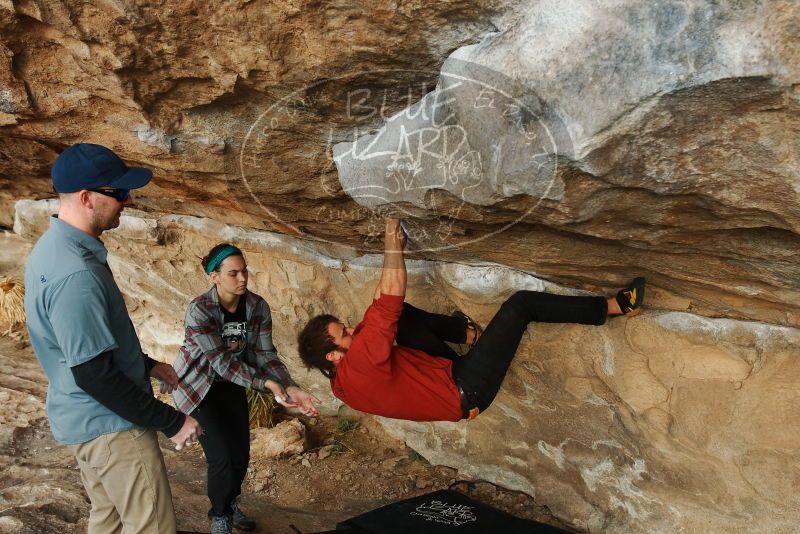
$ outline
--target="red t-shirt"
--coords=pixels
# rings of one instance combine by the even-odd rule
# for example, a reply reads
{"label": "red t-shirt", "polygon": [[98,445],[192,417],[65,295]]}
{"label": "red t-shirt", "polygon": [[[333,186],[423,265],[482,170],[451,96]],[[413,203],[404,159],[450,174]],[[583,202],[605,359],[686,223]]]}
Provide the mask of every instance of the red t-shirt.
{"label": "red t-shirt", "polygon": [[419,421],[459,421],[462,417],[460,398],[457,387],[452,377],[452,363],[449,359],[431,356],[422,351],[401,346],[394,346],[398,320],[403,308],[404,297],[382,294],[367,310],[361,323],[356,327],[350,348],[337,367],[331,385],[334,395],[352,408],[372,414],[399,419]]}

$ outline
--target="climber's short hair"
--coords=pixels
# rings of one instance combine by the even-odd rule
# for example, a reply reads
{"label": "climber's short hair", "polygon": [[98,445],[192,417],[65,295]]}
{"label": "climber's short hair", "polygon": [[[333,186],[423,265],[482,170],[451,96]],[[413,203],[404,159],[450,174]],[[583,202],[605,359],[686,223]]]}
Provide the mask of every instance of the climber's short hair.
{"label": "climber's short hair", "polygon": [[330,334],[328,329],[331,324],[340,322],[338,318],[329,314],[323,314],[314,317],[308,322],[298,336],[298,349],[300,357],[307,368],[315,368],[328,378],[332,378],[335,373],[335,365],[325,357],[328,353],[338,348]]}

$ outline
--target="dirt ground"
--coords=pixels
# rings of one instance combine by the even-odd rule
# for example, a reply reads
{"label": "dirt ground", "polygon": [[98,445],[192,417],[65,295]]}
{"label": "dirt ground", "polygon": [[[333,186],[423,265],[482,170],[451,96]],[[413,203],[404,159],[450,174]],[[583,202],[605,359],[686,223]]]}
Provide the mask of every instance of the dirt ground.
{"label": "dirt ground", "polygon": [[[529,496],[479,481],[459,482],[459,474],[452,468],[432,465],[418,454],[385,433],[373,418],[349,414],[349,425],[342,423],[342,417],[298,418],[306,425],[309,447],[305,453],[282,459],[252,461],[243,493],[243,509],[258,522],[259,533],[290,534],[319,532],[335,528],[336,522],[396,501],[452,486],[475,499],[518,516],[565,528]],[[56,443],[51,436],[44,409],[46,379],[28,343],[21,334],[0,335],[0,533],[72,534],[86,531],[89,504],[81,483],[75,460],[68,447]],[[170,478],[179,529],[207,533],[209,525],[206,515],[208,503],[205,493],[205,461],[199,444],[177,452],[162,435],[161,443]],[[26,255],[27,245],[14,236],[0,234],[0,275],[21,274],[20,258]]]}

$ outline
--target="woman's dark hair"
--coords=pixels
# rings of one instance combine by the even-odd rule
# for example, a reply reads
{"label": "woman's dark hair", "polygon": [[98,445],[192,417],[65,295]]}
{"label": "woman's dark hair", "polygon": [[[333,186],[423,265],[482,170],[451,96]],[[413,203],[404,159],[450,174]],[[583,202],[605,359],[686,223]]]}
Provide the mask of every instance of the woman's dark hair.
{"label": "woman's dark hair", "polygon": [[312,318],[298,335],[298,348],[301,359],[307,368],[319,369],[326,378],[332,378],[335,373],[335,366],[325,358],[328,353],[338,348],[329,333],[328,326],[332,323],[336,323],[340,320],[333,315],[323,314]]}
{"label": "woman's dark hair", "polygon": [[[227,243],[220,243],[212,248],[206,256],[201,259],[201,264],[205,273],[209,273],[208,268],[209,264],[223,249],[228,248],[233,249],[232,253],[226,255],[225,257],[234,256],[243,256],[242,252],[239,248]],[[222,261],[218,261],[213,271],[219,272]]]}

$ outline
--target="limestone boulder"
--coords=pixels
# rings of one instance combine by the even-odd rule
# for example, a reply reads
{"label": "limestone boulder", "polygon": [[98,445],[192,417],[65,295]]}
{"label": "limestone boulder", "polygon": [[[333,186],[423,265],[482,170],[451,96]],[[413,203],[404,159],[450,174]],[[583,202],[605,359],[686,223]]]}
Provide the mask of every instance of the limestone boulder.
{"label": "limestone boulder", "polygon": [[509,28],[456,51],[444,62],[436,89],[412,106],[388,118],[379,130],[333,146],[341,188],[364,208],[400,211],[408,220],[419,251],[456,259],[487,258],[560,282],[579,281],[586,288],[604,287],[641,272],[659,289],[652,302],[659,307],[798,326],[800,295],[797,255],[800,245],[799,103],[800,49],[794,36],[800,13],[795,3],[781,1],[726,4],[703,1],[626,2],[533,1]]}
{"label": "limestone boulder", "polygon": [[305,426],[298,419],[291,419],[279,423],[271,428],[259,428],[251,431],[251,457],[255,460],[265,460],[298,455],[304,453],[308,446]]}
{"label": "limestone boulder", "polygon": [[723,3],[705,0],[566,2],[522,0],[448,1],[359,5],[269,4],[261,1],[184,4],[47,2],[0,2],[0,225],[11,227],[15,199],[50,197],[48,170],[58,151],[76,141],[101,142],[157,172],[153,184],[137,196],[145,212],[212,218],[220,222],[375,252],[382,208],[404,213],[420,259],[499,263],[572,288],[609,291],[638,273],[649,276],[653,304],[661,309],[798,326],[798,197],[798,5],[790,0]]}
{"label": "limestone boulder", "polygon": [[[273,3],[262,1],[185,2],[178,6],[156,2],[87,3],[73,0],[0,2],[0,183],[3,191],[0,223],[9,227],[10,203],[19,198],[40,198],[49,193],[48,169],[58,151],[77,141],[102,143],[117,150],[128,160],[155,168],[159,188],[148,191],[146,205],[167,212],[209,216],[262,228],[282,228],[282,222],[267,215],[264,208],[290,221],[310,218],[315,203],[298,199],[304,179],[327,165],[326,140],[342,126],[354,123],[353,114],[341,106],[351,87],[385,97],[387,107],[402,109],[409,97],[396,83],[414,83],[416,96],[427,92],[445,55],[456,47],[475,40],[514,15],[504,8],[517,3],[504,0],[358,3],[321,6],[314,3]],[[271,135],[268,143],[247,144],[246,139],[261,115],[274,106],[292,111],[291,135]],[[240,177],[240,160],[257,162]],[[296,141],[298,135],[311,143],[306,149]]]}

